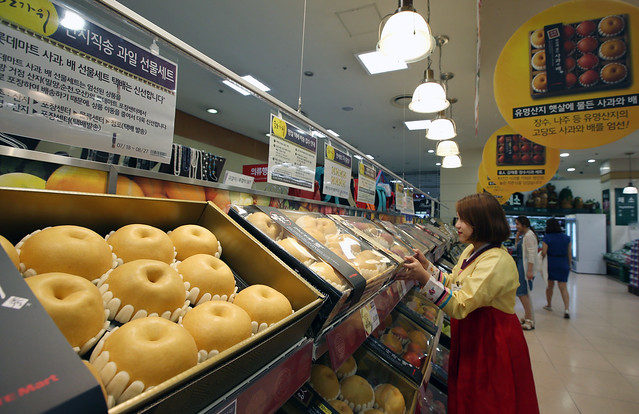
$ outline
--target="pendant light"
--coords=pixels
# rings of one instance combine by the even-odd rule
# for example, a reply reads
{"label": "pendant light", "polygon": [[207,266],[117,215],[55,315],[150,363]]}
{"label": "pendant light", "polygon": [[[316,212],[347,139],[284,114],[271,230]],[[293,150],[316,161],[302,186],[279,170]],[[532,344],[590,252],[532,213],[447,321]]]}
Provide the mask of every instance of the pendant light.
{"label": "pendant light", "polygon": [[456,142],[449,140],[444,140],[446,141],[441,141],[437,144],[436,149],[436,155],[444,157],[451,155],[459,155],[459,148]]}
{"label": "pendant light", "polygon": [[626,186],[623,190],[623,194],[635,194],[639,193],[637,187],[632,184],[631,167],[631,156],[635,153],[631,152],[629,152],[624,154],[628,156],[628,163],[629,181],[628,186]]}
{"label": "pendant light", "polygon": [[[435,79],[433,70],[431,70],[431,58],[428,56],[428,64],[427,68],[424,72],[424,80],[414,91],[411,103],[409,105],[409,109],[414,112],[423,113],[432,113],[439,112],[446,109],[450,104],[446,97],[446,91],[443,85]],[[441,77],[441,47],[448,42],[448,36],[436,36],[436,45],[439,49],[439,69]]]}
{"label": "pendant light", "polygon": [[389,18],[379,36],[377,48],[381,53],[394,59],[408,63],[416,62],[423,59],[432,52],[432,39],[430,27],[426,21],[421,15],[417,13],[413,6],[413,0],[398,0],[398,10]]}
{"label": "pendant light", "polygon": [[448,155],[443,158],[442,163],[442,168],[460,168],[462,165],[461,157],[458,155]]}

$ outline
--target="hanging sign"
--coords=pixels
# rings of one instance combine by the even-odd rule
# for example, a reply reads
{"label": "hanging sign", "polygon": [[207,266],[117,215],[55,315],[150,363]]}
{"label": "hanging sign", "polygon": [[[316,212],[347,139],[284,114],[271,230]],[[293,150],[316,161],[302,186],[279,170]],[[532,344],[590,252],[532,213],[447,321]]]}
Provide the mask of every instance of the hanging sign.
{"label": "hanging sign", "polygon": [[635,131],[639,126],[639,84],[636,80],[639,66],[639,51],[631,46],[639,43],[639,8],[619,1],[601,0],[584,0],[567,2],[546,10],[527,21],[510,38],[500,54],[494,73],[494,92],[497,105],[506,122],[520,134],[537,143],[550,147],[569,149],[591,148],[613,142]]}
{"label": "hanging sign", "polygon": [[510,205],[514,207],[524,207],[525,205],[524,200],[524,196],[521,192],[516,192],[511,195],[509,200],[508,200]]}
{"label": "hanging sign", "polygon": [[375,183],[376,172],[375,167],[371,165],[367,165],[362,161],[360,159],[358,171],[358,183],[357,202],[368,204],[375,204],[376,181]]}
{"label": "hanging sign", "polygon": [[615,188],[615,225],[620,226],[627,226],[633,223],[637,223],[637,210],[638,206],[637,199],[637,194],[623,194],[623,188]]}
{"label": "hanging sign", "polygon": [[516,191],[523,192],[534,190],[540,187],[551,179],[557,171],[560,162],[559,149],[546,147],[535,143],[518,134],[511,127],[507,126],[495,132],[487,141],[484,147],[482,162],[487,176],[491,178],[498,186],[511,193]]}
{"label": "hanging sign", "polygon": [[36,5],[23,2],[0,2],[0,42],[2,46],[0,72],[0,122],[3,132],[80,147],[168,163],[171,157],[176,99],[177,65],[163,58],[94,22],[86,20],[82,29],[72,30],[59,24],[60,18],[68,12],[66,8],[47,1],[39,0]]}
{"label": "hanging sign", "polygon": [[478,188],[477,192],[489,192],[502,204],[506,203],[512,193],[510,190],[506,189],[499,185],[487,175],[485,167],[483,161],[478,168]]}
{"label": "hanging sign", "polygon": [[416,214],[414,212],[413,191],[409,189],[404,187],[403,183],[397,182],[395,185],[395,192],[396,196],[395,201],[396,209],[402,213],[412,215]]}
{"label": "hanging sign", "polygon": [[325,147],[324,174],[323,193],[327,195],[334,196],[345,199],[349,197],[351,177],[352,161],[351,156],[335,148],[327,143]]}
{"label": "hanging sign", "polygon": [[271,114],[270,119],[270,138],[267,182],[304,190],[314,191],[316,161],[317,139],[306,132]]}

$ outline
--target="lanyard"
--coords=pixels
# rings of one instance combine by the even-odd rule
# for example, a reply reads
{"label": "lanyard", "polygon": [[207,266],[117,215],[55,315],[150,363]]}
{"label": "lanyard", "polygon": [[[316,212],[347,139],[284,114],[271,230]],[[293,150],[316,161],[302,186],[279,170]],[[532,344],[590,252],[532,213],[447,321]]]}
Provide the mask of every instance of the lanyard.
{"label": "lanyard", "polygon": [[463,270],[476,259],[479,255],[488,250],[493,248],[497,248],[501,247],[501,243],[490,243],[481,247],[480,249],[473,252],[470,257],[467,258],[462,261],[461,270]]}

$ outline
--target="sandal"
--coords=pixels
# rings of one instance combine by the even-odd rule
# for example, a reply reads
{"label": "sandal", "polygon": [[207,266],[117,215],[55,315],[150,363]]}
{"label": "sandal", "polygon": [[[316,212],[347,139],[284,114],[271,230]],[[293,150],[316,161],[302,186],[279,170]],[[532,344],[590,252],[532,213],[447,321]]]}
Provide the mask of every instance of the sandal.
{"label": "sandal", "polygon": [[570,319],[570,315],[568,310],[566,310],[564,314],[564,318],[566,319]]}
{"label": "sandal", "polygon": [[532,320],[526,319],[524,323],[521,325],[523,330],[529,331],[535,329],[535,322]]}
{"label": "sandal", "polygon": [[542,308],[548,311],[552,311],[552,307],[550,306],[545,306]]}

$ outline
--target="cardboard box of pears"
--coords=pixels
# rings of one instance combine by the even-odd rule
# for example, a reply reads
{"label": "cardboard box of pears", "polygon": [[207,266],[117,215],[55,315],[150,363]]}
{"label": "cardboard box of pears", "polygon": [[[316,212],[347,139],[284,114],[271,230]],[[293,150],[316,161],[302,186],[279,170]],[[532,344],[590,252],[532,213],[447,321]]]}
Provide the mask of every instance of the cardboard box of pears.
{"label": "cardboard box of pears", "polygon": [[280,409],[288,414],[328,413],[337,413],[350,412],[343,407],[347,407],[353,412],[365,412],[369,409],[377,409],[379,413],[400,414],[414,413],[417,402],[418,390],[419,386],[398,371],[369,347],[369,343],[365,343],[343,364],[335,371],[330,368],[330,363],[325,356],[316,361],[312,368],[310,380]]}
{"label": "cardboard box of pears", "polygon": [[[24,278],[5,254],[1,254],[3,296],[10,296],[0,309],[3,330],[2,377],[0,384],[0,412],[104,412],[107,406],[97,378],[104,383],[110,413],[132,412],[153,405],[154,409],[178,412],[197,412],[220,398],[302,338],[320,309],[324,296],[213,204],[198,202],[2,188],[0,192],[3,208],[0,223],[1,234],[19,248],[18,268],[31,277]],[[89,278],[66,274],[61,287],[52,282],[52,273],[84,266],[97,248],[84,248],[115,241],[117,231],[133,224],[145,225],[141,235],[129,234],[123,245],[135,250],[136,242],[145,243],[149,226],[171,240],[166,233],[186,224],[212,232],[221,246],[221,260],[233,273],[232,281],[240,291],[201,299],[208,286],[196,277],[188,282],[181,267],[189,258],[170,263],[146,259],[124,260],[125,254],[109,254],[107,264],[113,268],[92,284]],[[217,344],[221,350],[209,350],[202,343],[223,331],[216,318],[226,325],[226,311],[235,315],[240,302],[232,303],[243,292],[257,286],[264,297],[276,296],[288,300],[290,312],[278,321],[254,329],[258,318],[242,310],[239,319],[232,319],[232,325],[244,326],[245,314],[251,326],[247,336],[241,328],[228,334],[228,344]],[[76,327],[85,325],[88,297],[81,299],[82,311],[73,310],[73,294],[78,278],[89,291],[97,290],[101,329],[88,341],[72,348],[73,332],[65,331],[65,317]],[[174,286],[176,274],[182,297],[180,307],[158,312],[149,301],[168,295],[166,285]],[[55,306],[64,307],[66,316],[59,317],[45,299],[47,290],[55,296]],[[194,333],[186,328],[186,319],[207,307],[201,320],[194,319]],[[163,344],[157,354],[145,345],[150,342]],[[149,251],[140,248],[140,254],[155,254],[161,248],[154,244]],[[31,291],[40,279],[45,289]],[[49,241],[40,236],[52,234],[57,237]],[[264,302],[260,314],[272,306]],[[193,287],[199,287],[198,297],[193,296]],[[214,256],[200,253],[189,257]],[[115,362],[117,354],[125,356]],[[125,271],[124,277],[113,277]],[[261,301],[258,296],[249,301]]]}
{"label": "cardboard box of pears", "polygon": [[391,281],[403,260],[404,256],[413,254],[411,248],[386,230],[363,218],[328,215],[277,209],[269,207],[253,205],[249,206],[233,206],[228,214],[291,267],[295,269],[307,280],[327,295],[327,299],[318,317],[312,326],[312,333],[317,337],[339,316],[374,296],[386,284]]}

